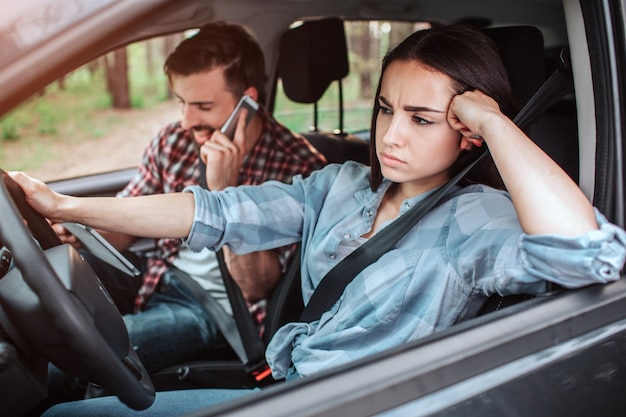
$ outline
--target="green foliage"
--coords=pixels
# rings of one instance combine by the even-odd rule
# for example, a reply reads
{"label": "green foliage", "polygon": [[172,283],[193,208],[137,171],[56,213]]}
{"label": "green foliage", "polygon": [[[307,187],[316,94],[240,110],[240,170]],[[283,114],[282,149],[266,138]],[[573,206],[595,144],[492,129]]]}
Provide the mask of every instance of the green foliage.
{"label": "green foliage", "polygon": [[16,125],[14,121],[9,119],[10,120],[3,120],[0,124],[0,139],[7,141],[15,141],[20,138],[18,133]]}
{"label": "green foliage", "polygon": [[[134,44],[128,47],[130,88],[131,104],[132,108],[149,108],[160,102],[165,101],[168,97],[168,87],[167,80],[162,69],[163,57],[157,57],[157,49],[158,43],[148,43],[146,44]],[[153,58],[148,59],[149,56]]]}
{"label": "green foliage", "polygon": [[[344,129],[352,133],[367,130],[370,128],[372,99],[361,97],[360,87],[356,75],[349,75],[343,82]],[[301,104],[290,101],[286,96],[280,82],[277,88],[275,107],[275,118],[295,132],[306,132],[312,127],[314,119],[314,108],[312,104]],[[339,90],[338,85],[335,81],[326,91],[318,103],[318,129],[324,131],[333,131],[339,128]]]}

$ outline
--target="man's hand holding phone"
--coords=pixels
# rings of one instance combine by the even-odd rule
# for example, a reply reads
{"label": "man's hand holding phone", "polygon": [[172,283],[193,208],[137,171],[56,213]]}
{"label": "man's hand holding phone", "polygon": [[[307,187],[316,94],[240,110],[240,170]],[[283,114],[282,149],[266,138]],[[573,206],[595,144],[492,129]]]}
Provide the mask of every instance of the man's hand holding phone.
{"label": "man's hand holding phone", "polygon": [[206,165],[206,180],[209,188],[213,190],[219,190],[232,185],[237,185],[239,171],[247,150],[246,144],[245,129],[253,118],[259,106],[251,97],[244,95],[235,107],[220,130],[214,133],[212,138],[201,146],[200,151],[201,159]]}

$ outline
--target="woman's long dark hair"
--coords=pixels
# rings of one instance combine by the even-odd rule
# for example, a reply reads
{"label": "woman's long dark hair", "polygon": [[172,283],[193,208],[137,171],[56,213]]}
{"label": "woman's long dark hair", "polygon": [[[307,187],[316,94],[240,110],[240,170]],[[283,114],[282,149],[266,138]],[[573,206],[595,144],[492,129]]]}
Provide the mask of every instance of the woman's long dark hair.
{"label": "woman's long dark hair", "polygon": [[[456,84],[455,88],[458,93],[469,90],[479,90],[491,97],[498,103],[503,114],[511,118],[516,110],[507,73],[496,45],[489,37],[478,29],[462,24],[451,24],[438,26],[413,33],[389,52],[382,61],[381,73],[374,102],[371,126],[370,157],[372,190],[377,190],[383,179],[380,164],[378,160],[375,141],[377,115],[380,110],[378,99],[380,93],[382,78],[387,67],[394,61],[419,62],[450,77]],[[504,185],[492,159],[489,155],[480,162],[460,181],[459,185],[479,183],[503,189]],[[484,148],[474,147],[469,151],[463,151],[450,168],[450,178],[482,153]]]}

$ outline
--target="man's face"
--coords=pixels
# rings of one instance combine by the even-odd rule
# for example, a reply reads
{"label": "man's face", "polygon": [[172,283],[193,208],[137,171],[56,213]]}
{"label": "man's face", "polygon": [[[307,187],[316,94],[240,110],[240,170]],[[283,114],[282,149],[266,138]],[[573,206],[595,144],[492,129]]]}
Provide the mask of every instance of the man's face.
{"label": "man's face", "polygon": [[182,127],[192,131],[197,144],[201,145],[211,138],[212,133],[223,125],[234,108],[238,100],[227,87],[223,72],[223,67],[218,67],[209,71],[186,76],[172,75],[170,78],[173,91],[181,103],[182,121]]}

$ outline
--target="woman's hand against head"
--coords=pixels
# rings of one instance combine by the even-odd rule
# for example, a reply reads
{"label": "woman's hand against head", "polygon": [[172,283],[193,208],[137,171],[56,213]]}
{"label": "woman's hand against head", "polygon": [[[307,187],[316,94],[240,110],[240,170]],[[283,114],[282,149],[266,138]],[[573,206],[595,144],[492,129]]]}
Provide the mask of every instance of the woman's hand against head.
{"label": "woman's hand against head", "polygon": [[55,221],[60,220],[60,215],[58,211],[61,201],[64,196],[53,191],[47,185],[41,181],[30,177],[22,172],[10,172],[8,173],[17,184],[21,187],[24,192],[27,203],[34,209],[45,217]]}
{"label": "woman's hand against head", "polygon": [[478,90],[468,91],[461,94],[454,96],[449,107],[447,116],[448,121],[452,128],[458,131],[471,143],[476,146],[481,146],[488,129],[490,122],[494,117],[499,118],[504,117],[500,110],[498,105],[495,100]]}

